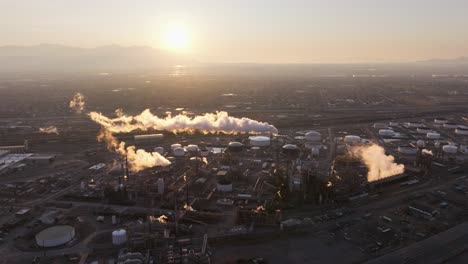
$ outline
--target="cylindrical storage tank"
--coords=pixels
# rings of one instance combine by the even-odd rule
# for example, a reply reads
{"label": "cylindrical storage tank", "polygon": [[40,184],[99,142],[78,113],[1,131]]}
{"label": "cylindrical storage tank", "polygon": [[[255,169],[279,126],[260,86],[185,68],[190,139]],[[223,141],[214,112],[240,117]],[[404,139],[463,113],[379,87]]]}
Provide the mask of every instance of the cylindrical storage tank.
{"label": "cylindrical storage tank", "polygon": [[359,143],[361,142],[361,138],[359,136],[353,135],[348,135],[344,137],[344,142],[348,144],[352,144]]}
{"label": "cylindrical storage tank", "polygon": [[468,129],[458,128],[456,130],[455,128],[455,133],[459,135],[468,135]]}
{"label": "cylindrical storage tank", "polygon": [[224,192],[231,192],[233,188],[232,183],[231,181],[225,181],[220,180],[217,184],[217,191]]}
{"label": "cylindrical storage tank", "polygon": [[380,129],[378,132],[380,136],[389,137],[390,137],[394,136],[395,132],[393,130],[389,129]]}
{"label": "cylindrical storage tank", "polygon": [[425,147],[425,145],[426,145],[424,140],[418,140],[416,143],[417,146],[420,147]]}
{"label": "cylindrical storage tank", "polygon": [[210,152],[208,149],[201,149],[199,154],[201,155],[199,156],[205,157],[209,156]]}
{"label": "cylindrical storage tank", "polygon": [[162,147],[155,147],[154,150],[154,152],[158,153],[162,155],[164,154],[164,148]]}
{"label": "cylindrical storage tank", "polygon": [[415,155],[417,153],[417,149],[411,146],[399,146],[398,149],[399,153],[409,155]]}
{"label": "cylindrical storage tank", "polygon": [[174,156],[179,157],[181,157],[185,155],[185,151],[182,147],[178,147],[178,148],[173,149],[173,152]]}
{"label": "cylindrical storage tank", "polygon": [[251,147],[252,146],[269,146],[270,144],[270,139],[269,137],[261,136],[250,136],[249,138]]}
{"label": "cylindrical storage tank", "polygon": [[127,234],[126,230],[122,229],[120,229],[112,232],[112,241],[113,245],[121,245],[127,242]]}
{"label": "cylindrical storage tank", "polygon": [[420,122],[415,121],[411,121],[407,123],[408,127],[414,128],[423,127],[424,125]]}
{"label": "cylindrical storage tank", "polygon": [[228,150],[231,152],[241,152],[243,149],[243,144],[239,142],[230,142],[228,145]]}
{"label": "cylindrical storage tank", "polygon": [[305,140],[312,142],[317,142],[321,141],[321,134],[319,132],[315,131],[310,131],[305,134]]}
{"label": "cylindrical storage tank", "polygon": [[158,178],[157,182],[157,186],[158,194],[163,194],[164,192],[165,187],[165,183],[163,178]]}
{"label": "cylindrical storage tank", "polygon": [[426,134],[432,132],[432,130],[428,127],[418,127],[417,130],[418,133]]}
{"label": "cylindrical storage tank", "polygon": [[187,146],[186,149],[188,152],[197,152],[199,148],[198,147],[197,145],[191,144]]}
{"label": "cylindrical storage tank", "polygon": [[442,150],[446,153],[450,154],[454,154],[457,153],[458,149],[458,147],[454,145],[444,145],[442,148]]}
{"label": "cylindrical storage tank", "polygon": [[440,138],[440,134],[435,132],[430,132],[426,134],[426,137],[429,139],[438,139]]}
{"label": "cylindrical storage tank", "polygon": [[448,122],[448,120],[444,118],[435,118],[434,121],[434,123],[439,124],[444,124]]}
{"label": "cylindrical storage tank", "polygon": [[388,126],[384,123],[374,123],[373,127],[376,128],[383,129],[381,128],[385,128]]}
{"label": "cylindrical storage tank", "polygon": [[75,228],[69,225],[56,225],[58,226],[53,226],[43,230],[36,235],[35,238],[37,245],[43,247],[53,247],[63,245],[67,243],[73,239],[76,235]]}
{"label": "cylindrical storage tank", "polygon": [[282,147],[282,152],[287,155],[290,156],[297,156],[299,153],[299,148],[295,145],[291,144],[287,144]]}
{"label": "cylindrical storage tank", "polygon": [[177,148],[181,148],[183,146],[180,144],[176,143],[171,145],[171,150],[173,150]]}
{"label": "cylindrical storage tank", "polygon": [[396,121],[390,121],[389,124],[391,126],[399,126],[399,123]]}
{"label": "cylindrical storage tank", "polygon": [[458,126],[458,124],[454,123],[444,123],[443,126],[445,128],[457,128]]}

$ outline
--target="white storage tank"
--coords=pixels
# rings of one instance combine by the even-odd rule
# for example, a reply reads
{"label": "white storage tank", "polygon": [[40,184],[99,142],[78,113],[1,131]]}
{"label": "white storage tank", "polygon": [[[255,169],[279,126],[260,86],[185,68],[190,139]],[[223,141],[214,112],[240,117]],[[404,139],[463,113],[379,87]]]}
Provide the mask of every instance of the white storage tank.
{"label": "white storage tank", "polygon": [[418,127],[417,130],[418,133],[426,134],[432,132],[432,130],[428,127]]}
{"label": "white storage tank", "polygon": [[283,153],[290,156],[297,156],[295,155],[299,154],[299,149],[296,145],[292,144],[287,144],[282,147],[282,149]]}
{"label": "white storage tank", "polygon": [[354,144],[359,143],[361,142],[361,138],[359,136],[355,135],[348,135],[344,137],[344,142],[348,144]]}
{"label": "white storage tank", "polygon": [[321,134],[319,132],[315,131],[310,131],[305,134],[305,140],[311,142],[320,142],[321,140]]}
{"label": "white storage tank", "polygon": [[444,145],[442,148],[442,150],[446,153],[450,154],[454,154],[457,153],[458,149],[458,147],[454,145]]}
{"label": "white storage tank", "polygon": [[399,153],[409,155],[415,155],[417,153],[417,149],[411,146],[399,146],[398,149]]}
{"label": "white storage tank", "polygon": [[407,123],[407,126],[413,128],[423,127],[424,126],[421,122],[415,121],[411,121]]}
{"label": "white storage tank", "polygon": [[180,147],[176,147],[178,148],[173,149],[173,152],[174,156],[179,157],[181,157],[185,155],[185,151],[184,148]]}
{"label": "white storage tank", "polygon": [[154,150],[154,152],[158,153],[162,155],[164,154],[164,148],[162,147],[155,147]]}
{"label": "white storage tank", "polygon": [[230,142],[228,145],[228,147],[229,151],[234,152],[241,152],[243,149],[243,144],[239,142]]}
{"label": "white storage tank", "polygon": [[218,181],[217,186],[217,191],[224,192],[231,192],[233,188],[232,182],[228,181]]}
{"label": "white storage tank", "polygon": [[249,138],[251,147],[252,146],[269,146],[271,141],[269,137],[261,136],[250,136]]}
{"label": "white storage tank", "polygon": [[43,230],[37,234],[36,233],[35,239],[38,246],[45,247],[53,247],[63,245],[67,243],[73,239],[76,235],[74,227],[69,225],[56,225],[58,226],[53,226]]}
{"label": "white storage tank", "polygon": [[201,155],[199,156],[205,157],[209,156],[210,152],[210,150],[206,149],[201,149],[199,154]]}
{"label": "white storage tank", "polygon": [[426,134],[426,137],[429,139],[438,139],[440,138],[440,134],[435,132],[430,132]]}
{"label": "white storage tank", "polygon": [[183,146],[180,144],[176,143],[171,145],[171,149],[172,151],[177,148],[181,148]]}
{"label": "white storage tank", "polygon": [[188,152],[193,152],[191,153],[196,152],[197,152],[199,148],[198,149],[198,145],[191,144],[187,146],[186,149]]}
{"label": "white storage tank", "polygon": [[163,194],[164,192],[165,187],[165,183],[163,178],[158,178],[157,183],[158,194]]}
{"label": "white storage tank", "polygon": [[121,245],[127,242],[127,231],[123,229],[119,229],[112,232],[112,241],[113,245]]}
{"label": "white storage tank", "polygon": [[451,128],[453,129],[458,127],[458,124],[454,123],[444,123],[443,126],[445,128]]}
{"label": "white storage tank", "polygon": [[424,140],[418,140],[416,143],[417,146],[421,148],[424,147],[426,146],[424,145],[426,145]]}
{"label": "white storage tank", "polygon": [[455,128],[455,133],[459,135],[468,135],[468,129],[458,128],[456,130]]}
{"label": "white storage tank", "polygon": [[393,130],[389,129],[380,129],[378,132],[380,136],[389,137],[390,137],[394,136],[395,132]]}
{"label": "white storage tank", "polygon": [[444,124],[448,122],[448,120],[444,118],[435,118],[434,121],[434,123],[439,124]]}

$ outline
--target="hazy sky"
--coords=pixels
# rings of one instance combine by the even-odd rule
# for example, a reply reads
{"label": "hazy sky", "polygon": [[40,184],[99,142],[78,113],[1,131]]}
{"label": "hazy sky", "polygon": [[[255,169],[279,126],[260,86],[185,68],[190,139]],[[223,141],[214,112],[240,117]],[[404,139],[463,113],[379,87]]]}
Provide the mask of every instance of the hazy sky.
{"label": "hazy sky", "polygon": [[164,0],[0,0],[0,45],[32,45],[40,43],[52,43],[86,47],[114,44],[125,45],[149,45],[156,48],[164,46],[164,33],[170,25],[178,25],[188,32],[190,44],[185,51],[198,60],[210,62],[273,62],[277,63],[294,62],[353,62],[376,61],[408,61],[431,58],[448,58],[468,55],[468,0],[294,0],[190,0],[184,1]]}

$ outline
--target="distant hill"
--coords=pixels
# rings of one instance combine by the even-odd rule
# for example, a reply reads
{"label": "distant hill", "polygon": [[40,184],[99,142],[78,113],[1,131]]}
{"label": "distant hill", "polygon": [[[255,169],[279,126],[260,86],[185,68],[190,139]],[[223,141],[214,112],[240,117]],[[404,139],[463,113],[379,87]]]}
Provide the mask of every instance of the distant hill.
{"label": "distant hill", "polygon": [[449,64],[468,64],[468,57],[465,57],[464,56],[460,57],[451,59],[433,59],[421,61],[419,62],[424,63]]}
{"label": "distant hill", "polygon": [[81,48],[52,44],[41,44],[33,46],[4,46],[0,47],[0,71],[6,72],[23,71],[32,71],[36,72],[45,71],[63,71],[67,72],[80,71],[91,72],[124,71],[141,70],[172,66],[180,64],[184,65],[196,63],[188,57],[162,50],[155,49],[147,46],[132,46],[126,47],[115,45],[103,46],[95,48]]}

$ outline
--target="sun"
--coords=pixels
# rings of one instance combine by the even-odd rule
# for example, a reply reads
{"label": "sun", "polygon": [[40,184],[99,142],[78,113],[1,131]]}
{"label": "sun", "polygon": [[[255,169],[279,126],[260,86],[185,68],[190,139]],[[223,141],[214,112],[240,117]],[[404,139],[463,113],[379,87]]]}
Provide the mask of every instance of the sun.
{"label": "sun", "polygon": [[164,40],[166,48],[173,50],[177,50],[181,51],[186,50],[189,48],[190,44],[190,39],[188,30],[184,27],[179,25],[175,26],[172,26],[167,29],[165,34],[164,36]]}

